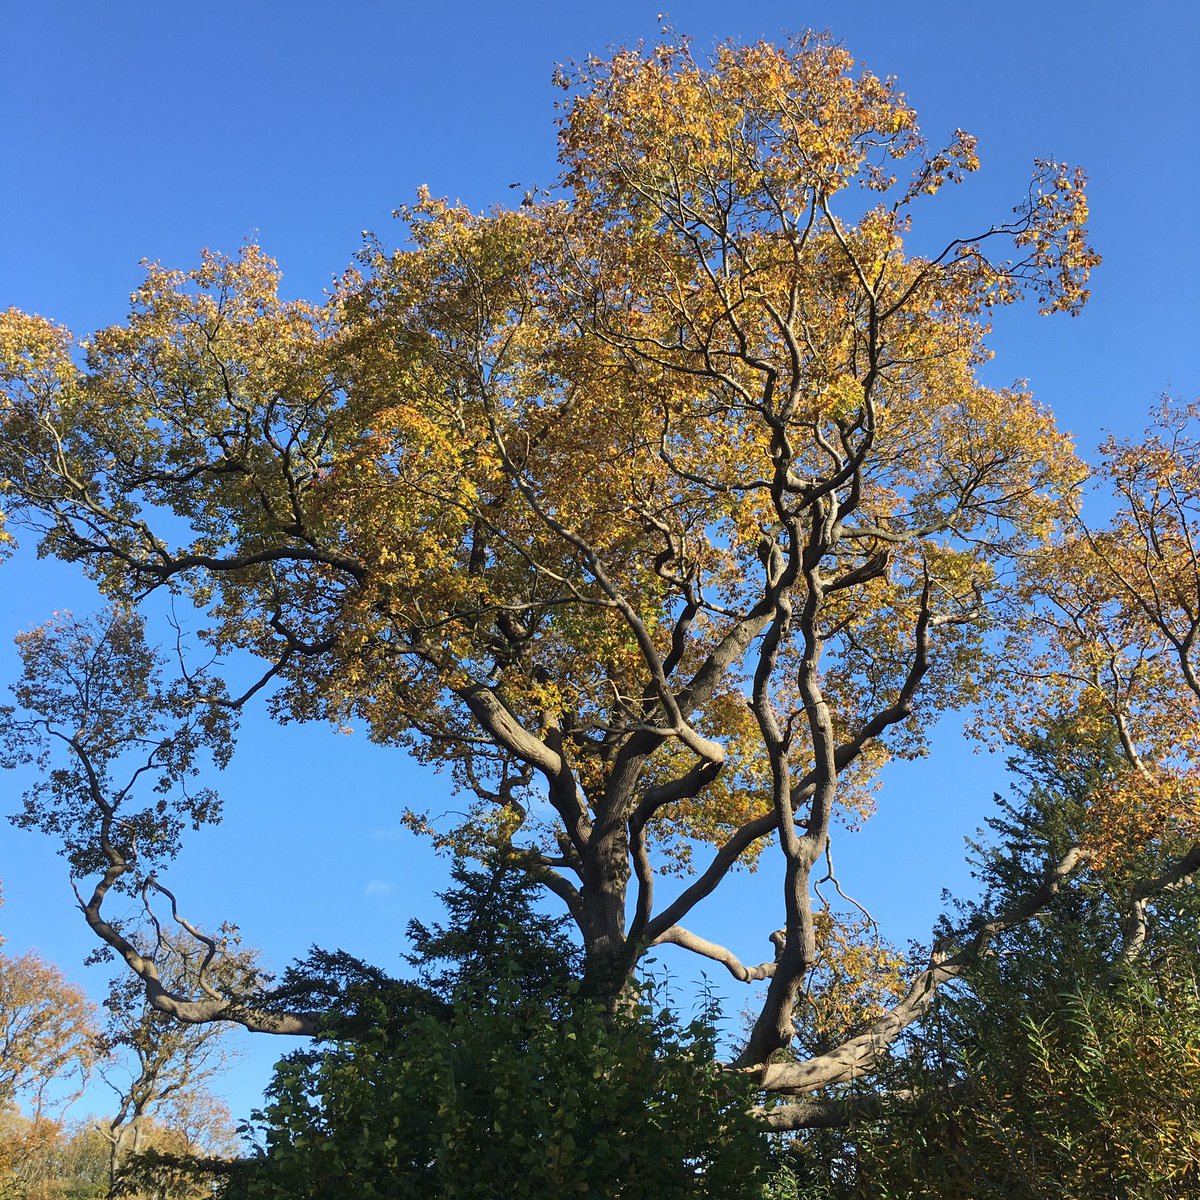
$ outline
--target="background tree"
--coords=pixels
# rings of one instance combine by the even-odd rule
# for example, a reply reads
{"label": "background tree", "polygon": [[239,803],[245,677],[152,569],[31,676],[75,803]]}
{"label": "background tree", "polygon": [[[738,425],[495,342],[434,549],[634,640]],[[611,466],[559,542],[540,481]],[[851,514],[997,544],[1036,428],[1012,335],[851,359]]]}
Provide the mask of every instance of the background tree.
{"label": "background tree", "polygon": [[[153,1143],[160,1149],[170,1146],[176,1153],[205,1157],[231,1151],[234,1140],[233,1122],[227,1108],[209,1089],[213,1081],[225,1068],[230,1056],[219,1024],[186,1025],[151,1007],[140,979],[128,973],[112,978],[104,1006],[108,1014],[101,1047],[109,1061],[99,1072],[116,1097],[116,1111],[95,1125],[109,1146],[109,1187],[114,1188],[128,1155],[136,1156]],[[203,962],[195,941],[163,935],[157,960],[160,976],[173,991],[192,987]]]}
{"label": "background tree", "polygon": [[[447,768],[476,803],[448,843],[466,852],[508,848],[563,902],[583,941],[585,990],[615,1008],[645,953],[668,942],[724,965],[738,980],[770,980],[740,1063],[770,1092],[800,1094],[863,1074],[967,959],[944,945],[893,1005],[827,1049],[797,1061],[773,1061],[791,1043],[826,912],[813,895],[842,811],[862,812],[887,757],[920,753],[936,715],[971,700],[992,668],[985,630],[1003,615],[1006,575],[1046,540],[1081,469],[1048,415],[1022,389],[987,389],[976,378],[990,311],[1032,292],[1044,312],[1078,310],[1091,266],[1082,173],[1042,160],[1012,217],[927,250],[912,231],[924,202],[978,166],[973,140],[963,132],[931,150],[902,94],[824,39],[719,48],[699,63],[683,40],[562,71],[561,180],[549,198],[480,217],[424,194],[405,213],[408,246],[391,254],[373,241],[326,304],[281,301],[276,268],[256,247],[183,274],[152,267],[126,324],[96,333],[79,364],[65,330],[11,311],[0,326],[0,449],[10,521],[35,527],[45,551],[82,564],[124,606],[162,589],[186,595],[205,612],[213,652],[259,654],[262,676],[234,697],[198,670],[166,688],[127,608],[111,623],[114,709],[101,738],[75,739],[65,678],[100,640],[60,626],[29,635],[13,744],[57,745],[73,763],[31,797],[22,821],[64,837],[76,873],[104,872],[83,908],[92,927],[142,979],[153,1006],[189,1021],[228,1019],[273,1032],[318,1032],[321,1012],[280,1012],[249,976],[244,989],[169,990],[153,959],[101,913],[107,890],[143,877],[148,854],[169,854],[184,823],[215,818],[212,800],[181,790],[202,748],[228,745],[222,717],[266,687],[280,717],[364,722],[375,739]],[[752,965],[684,925],[734,868],[769,853],[776,854],[783,921],[767,961]],[[115,744],[149,747],[145,769],[163,770],[161,801],[126,816],[132,791],[107,786]]]}
{"label": "background tree", "polygon": [[[1193,1194],[1200,1174],[1200,1055],[1200,905],[1194,888],[1171,886],[1151,891],[1146,884],[1157,865],[1145,860],[1083,865],[1071,883],[1048,898],[1037,917],[1000,934],[991,952],[973,962],[909,1033],[889,1075],[891,1099],[883,1104],[853,1088],[839,1096],[843,1129],[808,1137],[797,1168],[820,1194],[832,1197],[1110,1197],[1180,1198]],[[985,894],[959,912],[968,927],[1028,895],[1051,866],[1088,836],[1091,799],[1128,768],[1117,736],[1084,743],[1073,720],[1064,720],[1031,738],[1013,765],[1023,784],[989,822],[994,840],[975,846],[974,863]],[[1140,901],[1139,944],[1133,953],[1128,932]]]}
{"label": "background tree", "polygon": [[17,1200],[102,1200],[108,1194],[107,1153],[103,1140],[88,1122],[68,1124],[60,1120],[32,1120],[13,1108],[0,1112],[0,1146],[20,1146],[21,1167],[17,1173],[6,1165],[3,1180],[4,1196]]}
{"label": "background tree", "polygon": [[31,951],[15,956],[0,953],[0,1102],[23,1101],[36,1119],[78,1096],[94,1061],[95,1013],[81,989],[70,983],[59,969]]}
{"label": "background tree", "polygon": [[[1196,662],[1200,585],[1197,553],[1200,511],[1200,446],[1197,441],[1197,406],[1164,399],[1143,439],[1104,443],[1095,476],[1096,487],[1107,491],[1115,512],[1106,527],[1091,528],[1077,512],[1061,538],[1029,561],[1027,595],[1034,596],[1034,573],[1046,577],[1025,614],[1020,633],[1033,632],[1033,652],[1014,655],[1016,670],[1035,684],[1025,692],[1031,702],[1073,714],[1082,737],[1116,740],[1124,766],[1089,796],[1084,840],[1095,859],[1116,864],[1148,854],[1161,858],[1164,845],[1189,854],[1180,865],[1181,880],[1200,866],[1200,805],[1196,780],[1200,753],[1200,678]],[[1019,707],[1010,703],[996,705],[994,725],[1004,731],[1022,719]]]}
{"label": "background tree", "polygon": [[23,1195],[42,1178],[46,1161],[63,1138],[60,1115],[81,1093],[95,1058],[96,1014],[81,989],[70,983],[59,969],[32,951],[15,956],[0,951],[0,1182],[6,1194]]}

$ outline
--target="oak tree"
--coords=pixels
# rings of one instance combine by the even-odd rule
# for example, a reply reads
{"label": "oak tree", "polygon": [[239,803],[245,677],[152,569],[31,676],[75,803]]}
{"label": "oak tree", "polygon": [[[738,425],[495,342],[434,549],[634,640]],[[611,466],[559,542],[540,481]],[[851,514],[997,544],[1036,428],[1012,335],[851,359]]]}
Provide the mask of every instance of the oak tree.
{"label": "oak tree", "polygon": [[[105,625],[60,621],[25,637],[26,669],[8,725],[10,755],[43,754],[48,773],[19,819],[62,837],[76,877],[100,877],[81,904],[92,929],[134,970],[154,1007],[188,1021],[233,1020],[255,1030],[317,1032],[321,1011],[280,1011],[251,969],[218,977],[220,941],[183,921],[207,952],[191,991],[166,985],[153,948],[129,938],[102,908],[112,888],[162,895],[155,864],[175,851],[184,825],[217,817],[215,797],[188,787],[203,752],[228,757],[233,713],[261,695],[278,717],[365,726],[372,738],[446,770],[472,803],[457,829],[434,829],[420,812],[407,819],[461,854],[505,848],[563,903],[583,941],[585,990],[614,1004],[654,945],[675,944],[767,988],[739,1062],[769,1094],[800,1095],[860,1075],[998,929],[1029,917],[1089,850],[1075,846],[1030,895],[960,939],[939,941],[927,966],[898,983],[895,961],[872,958],[820,897],[839,817],[866,814],[888,758],[922,754],[939,713],[971,703],[1002,667],[1039,681],[1037,619],[1091,578],[1072,565],[1097,539],[1070,529],[1072,497],[1085,472],[1049,415],[1022,387],[990,388],[977,377],[993,312],[1029,297],[1046,313],[1078,311],[1092,265],[1082,172],[1042,159],[1012,215],[932,245],[921,231],[924,209],[980,165],[968,133],[931,147],[903,94],[826,39],[806,35],[783,46],[722,44],[701,62],[682,39],[561,69],[560,180],[516,209],[477,214],[424,192],[400,213],[406,241],[394,252],[372,237],[334,292],[319,303],[282,299],[276,265],[255,245],[182,272],[151,265],[127,319],[77,346],[66,329],[12,310],[0,320],[0,453],[9,526],[35,529],[43,552],[81,565],[116,602]],[[1171,648],[1174,690],[1186,693],[1195,622],[1173,585],[1145,592],[1160,549],[1187,575],[1190,526],[1168,499],[1144,509],[1138,483],[1127,506],[1131,558],[1091,572],[1134,657],[1147,637]],[[783,926],[763,932],[765,961],[746,963],[695,928],[703,903],[737,867],[774,862]],[[258,678],[233,692],[185,659],[168,683],[133,607],[161,591],[193,602],[214,656],[259,658]],[[811,971],[836,959],[888,978],[873,990],[839,967],[865,1008],[829,999],[830,1028],[787,1062]],[[1102,714],[1127,726],[1132,754],[1125,813],[1143,812],[1172,759],[1110,702]],[[1063,667],[1064,690],[1036,704],[1087,710],[1090,683]],[[771,1118],[779,1126],[810,1119],[803,1103]]]}

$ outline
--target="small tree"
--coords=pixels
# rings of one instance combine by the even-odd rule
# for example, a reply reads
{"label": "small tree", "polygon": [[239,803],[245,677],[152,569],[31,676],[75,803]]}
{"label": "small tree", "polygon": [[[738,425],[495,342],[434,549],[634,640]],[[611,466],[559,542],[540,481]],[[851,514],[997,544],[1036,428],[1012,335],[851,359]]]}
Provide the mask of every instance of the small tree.
{"label": "small tree", "polygon": [[60,970],[31,950],[15,957],[0,950],[0,1183],[5,1194],[19,1195],[39,1177],[62,1137],[60,1114],[81,1094],[95,1057],[96,1024],[94,1010],[80,989],[69,982]]}
{"label": "small tree", "polygon": [[59,969],[32,951],[16,956],[0,953],[0,1105],[22,1100],[36,1119],[64,1106],[79,1095],[94,1061],[95,1013],[81,989],[70,983]]}
{"label": "small tree", "polygon": [[[112,978],[104,1005],[108,1016],[101,1045],[109,1063],[100,1067],[100,1074],[118,1098],[114,1115],[95,1124],[108,1145],[110,1188],[115,1186],[127,1156],[136,1156],[150,1145],[146,1135],[154,1129],[159,1149],[169,1133],[174,1151],[201,1157],[228,1149],[233,1127],[227,1108],[209,1091],[210,1082],[224,1070],[230,1058],[221,1025],[184,1025],[151,1007],[137,978],[127,974]],[[192,986],[201,965],[201,954],[195,943],[163,934],[158,959],[161,976],[172,989]],[[226,945],[224,956],[228,962],[237,952]]]}

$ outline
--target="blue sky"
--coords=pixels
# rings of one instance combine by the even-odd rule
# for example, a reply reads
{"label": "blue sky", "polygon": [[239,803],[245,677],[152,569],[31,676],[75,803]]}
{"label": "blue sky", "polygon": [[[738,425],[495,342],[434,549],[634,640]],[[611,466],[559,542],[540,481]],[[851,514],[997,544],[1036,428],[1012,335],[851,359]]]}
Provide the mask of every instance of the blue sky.
{"label": "blue sky", "polygon": [[[553,64],[659,33],[653,3],[315,2],[97,3],[6,3],[0,33],[0,301],[61,320],[81,334],[122,318],[143,257],[186,268],[204,247],[229,251],[254,238],[280,261],[290,295],[317,295],[350,260],[367,228],[395,241],[389,214],[422,184],[478,208],[515,201],[509,184],[546,185],[555,179]],[[827,28],[876,73],[897,75],[932,141],[961,127],[977,136],[984,169],[941,207],[949,229],[973,231],[1004,215],[1020,197],[1035,155],[1079,163],[1090,173],[1094,242],[1104,257],[1087,311],[1076,320],[1007,312],[998,317],[989,382],[1026,379],[1088,452],[1106,429],[1133,434],[1158,393],[1197,396],[1200,149],[1195,118],[1200,22],[1195,4],[1091,2],[821,2],[676,4],[670,19],[703,48],[719,38],[775,38],[802,27]],[[229,816],[190,840],[172,881],[200,921],[236,920],[278,966],[316,941],[395,967],[407,917],[429,914],[429,893],[444,879],[445,866],[397,828],[402,805],[454,807],[441,780],[392,755],[312,726],[279,729],[252,715],[234,764],[219,783]],[[971,750],[948,720],[928,761],[896,768],[885,778],[879,813],[857,839],[844,839],[838,862],[845,883],[900,941],[927,934],[943,886],[968,889],[961,839],[978,825],[1003,774]],[[34,944],[78,978],[90,944],[50,845],[0,824],[1,928],[15,950]],[[71,573],[23,555],[0,570],[0,678],[14,674],[10,634],[45,619],[54,608],[92,604]],[[762,879],[745,881],[697,918],[697,929],[762,958],[776,902]],[[280,1045],[259,1043],[230,1083],[235,1108],[249,1108]],[[901,885],[915,855],[931,866],[921,888]],[[12,810],[20,781],[4,779],[0,805]]]}

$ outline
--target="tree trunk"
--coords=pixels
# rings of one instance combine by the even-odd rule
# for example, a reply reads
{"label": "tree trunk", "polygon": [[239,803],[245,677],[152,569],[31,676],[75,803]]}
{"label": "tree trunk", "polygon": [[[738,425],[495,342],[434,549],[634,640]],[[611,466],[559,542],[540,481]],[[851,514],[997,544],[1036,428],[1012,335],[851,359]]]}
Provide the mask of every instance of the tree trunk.
{"label": "tree trunk", "polygon": [[624,990],[633,967],[633,953],[625,934],[627,885],[630,874],[628,836],[625,821],[609,819],[595,823],[586,855],[581,888],[582,906],[581,932],[585,949],[584,994],[598,998],[610,1006]]}

